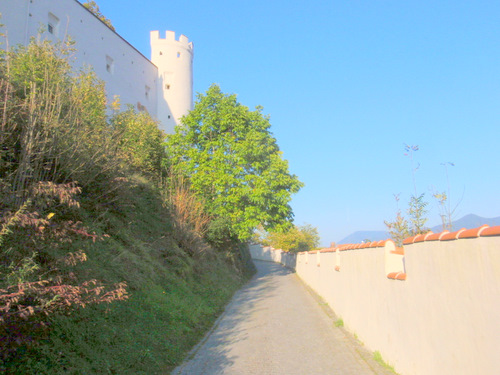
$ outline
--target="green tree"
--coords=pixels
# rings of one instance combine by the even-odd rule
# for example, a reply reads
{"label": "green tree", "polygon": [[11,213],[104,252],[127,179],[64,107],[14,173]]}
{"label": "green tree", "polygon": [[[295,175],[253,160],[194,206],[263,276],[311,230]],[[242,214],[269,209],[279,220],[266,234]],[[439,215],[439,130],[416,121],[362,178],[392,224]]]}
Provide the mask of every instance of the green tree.
{"label": "green tree", "polygon": [[86,1],[85,3],[81,4],[91,12],[104,23],[111,29],[115,32],[115,29],[110,20],[102,14],[99,7],[95,1],[91,0],[92,1]]}
{"label": "green tree", "polygon": [[410,235],[412,236],[425,233],[429,230],[425,225],[428,220],[426,216],[427,212],[426,206],[428,205],[428,202],[424,201],[425,194],[421,194],[419,197],[413,196],[410,199],[409,205],[407,210],[411,226],[410,231]]}
{"label": "green tree", "polygon": [[297,192],[303,185],[295,175],[289,173],[288,162],[284,160],[275,139],[270,131],[270,119],[262,114],[262,108],[258,107],[253,111],[238,102],[235,95],[224,94],[217,85],[212,85],[205,94],[199,94],[195,109],[182,119],[182,126],[176,128],[176,132],[167,138],[167,149],[171,166],[175,173],[185,176],[190,179],[192,190],[206,202],[208,212],[213,219],[212,234],[216,232],[224,236],[231,236],[243,241],[250,239],[255,228],[260,224],[267,229],[275,229],[288,227],[294,215],[289,204],[292,194]]}
{"label": "green tree", "polygon": [[284,232],[272,232],[268,234],[265,241],[275,248],[293,252],[308,251],[317,247],[319,243],[319,235],[317,229],[308,224],[301,226],[295,226]]}
{"label": "green tree", "polygon": [[391,222],[389,221],[384,221],[387,228],[392,239],[393,239],[397,246],[402,246],[404,239],[410,236],[409,226],[407,221],[401,213],[401,210],[398,209],[395,220]]}
{"label": "green tree", "polygon": [[111,122],[114,128],[119,133],[120,145],[124,162],[131,168],[152,179],[158,181],[161,176],[162,168],[162,162],[165,157],[165,145],[164,147],[165,134],[159,129],[158,124],[147,112],[136,112],[132,106],[129,106],[127,110],[116,114],[112,117]]}

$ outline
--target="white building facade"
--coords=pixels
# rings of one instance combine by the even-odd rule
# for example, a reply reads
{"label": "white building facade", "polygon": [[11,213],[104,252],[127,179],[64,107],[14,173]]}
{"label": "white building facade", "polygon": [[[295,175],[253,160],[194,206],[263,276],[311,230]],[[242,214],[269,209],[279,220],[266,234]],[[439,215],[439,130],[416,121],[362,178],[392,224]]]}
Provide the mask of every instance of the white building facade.
{"label": "white building facade", "polygon": [[166,133],[172,133],[180,118],[193,108],[193,44],[182,34],[177,41],[174,32],[168,30],[165,38],[161,38],[158,31],[151,31],[152,59],[148,59],[117,33],[111,29],[76,0],[0,0],[0,7],[2,31],[7,36],[1,48],[10,48],[18,44],[27,45],[32,37],[37,37],[41,29],[47,30],[41,36],[55,42],[69,37],[76,42],[76,48],[73,66],[78,69],[86,65],[91,66],[99,78],[105,82],[109,104],[118,96],[122,105],[130,104],[140,111],[146,111],[160,122],[160,126]]}

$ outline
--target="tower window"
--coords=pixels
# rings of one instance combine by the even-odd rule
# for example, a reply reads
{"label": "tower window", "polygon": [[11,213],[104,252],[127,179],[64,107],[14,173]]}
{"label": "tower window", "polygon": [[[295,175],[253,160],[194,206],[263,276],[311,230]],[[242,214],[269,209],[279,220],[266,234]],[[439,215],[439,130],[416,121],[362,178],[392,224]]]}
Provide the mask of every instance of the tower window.
{"label": "tower window", "polygon": [[159,55],[163,55],[163,52],[161,51],[160,50]]}
{"label": "tower window", "polygon": [[146,99],[149,99],[150,91],[150,87],[146,85],[145,88],[145,95]]}
{"label": "tower window", "polygon": [[59,20],[54,14],[50,13],[48,15],[48,19],[47,28],[48,32],[53,35],[56,36],[58,35],[59,21]]}
{"label": "tower window", "polygon": [[170,84],[165,84],[165,89],[168,89],[166,90],[170,89]]}
{"label": "tower window", "polygon": [[179,53],[181,52],[177,52],[177,58],[179,58],[181,54]]}
{"label": "tower window", "polygon": [[114,61],[110,56],[106,56],[106,71],[112,74],[114,73]]}

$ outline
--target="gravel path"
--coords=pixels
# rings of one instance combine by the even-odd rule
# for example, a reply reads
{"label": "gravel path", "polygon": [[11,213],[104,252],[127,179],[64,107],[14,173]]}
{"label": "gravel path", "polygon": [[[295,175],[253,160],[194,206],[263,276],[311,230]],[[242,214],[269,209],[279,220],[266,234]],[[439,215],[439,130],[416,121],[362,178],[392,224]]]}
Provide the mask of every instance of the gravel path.
{"label": "gravel path", "polygon": [[391,373],[373,361],[372,356],[343,329],[335,327],[333,314],[309,291],[295,274],[278,264],[259,261],[255,261],[258,271],[256,275],[244,288],[237,292],[223,315],[216,323],[213,329],[192,352],[188,361],[174,370],[174,375],[210,375],[214,374],[255,375],[280,374],[287,375],[334,374],[353,375],[376,374],[386,374]]}

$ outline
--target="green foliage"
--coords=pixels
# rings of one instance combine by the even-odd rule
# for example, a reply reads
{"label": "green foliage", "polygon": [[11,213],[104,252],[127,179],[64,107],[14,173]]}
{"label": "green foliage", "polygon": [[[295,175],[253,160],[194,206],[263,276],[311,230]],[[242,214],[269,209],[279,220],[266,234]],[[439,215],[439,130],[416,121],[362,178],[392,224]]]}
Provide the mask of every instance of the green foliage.
{"label": "green foliage", "polygon": [[11,263],[8,268],[8,272],[6,275],[6,281],[8,285],[15,285],[24,283],[28,282],[33,274],[40,269],[40,266],[37,264],[35,259],[38,253],[34,252],[31,256],[26,257],[21,260],[20,264]]}
{"label": "green foliage", "polygon": [[110,236],[95,242],[82,239],[66,245],[66,252],[82,248],[88,256],[88,260],[69,268],[76,276],[104,280],[110,283],[124,281],[128,284],[129,299],[108,304],[92,304],[82,308],[73,309],[67,314],[53,314],[47,319],[48,324],[40,332],[40,326],[29,321],[10,327],[0,326],[1,337],[17,338],[20,333],[28,335],[36,341],[23,341],[15,353],[4,358],[0,355],[0,373],[49,374],[83,373],[88,374],[161,374],[168,373],[183,360],[185,356],[211,326],[234,293],[247,280],[242,270],[237,270],[227,261],[223,253],[216,253],[194,260],[188,253],[178,246],[170,234],[171,224],[169,214],[158,191],[145,181],[135,180],[127,188],[128,193],[116,204],[120,207],[114,212],[101,213],[101,220],[95,221],[95,211],[88,211],[90,197],[82,199],[80,213],[84,224],[93,226],[93,230],[101,234],[104,229]]}
{"label": "green foliage", "polygon": [[[194,110],[182,119],[182,126],[176,128],[176,133],[167,138],[168,150],[171,165],[175,172],[190,179],[192,190],[206,202],[208,212],[215,221],[211,230],[213,239],[219,233],[228,234],[243,241],[250,239],[255,228],[261,223],[266,229],[275,229],[288,226],[293,216],[292,210],[289,204],[292,194],[297,192],[302,185],[296,176],[289,173],[287,161],[283,159],[275,139],[271,133],[269,119],[261,114],[261,107],[253,111],[237,102],[236,96],[224,94],[217,85],[212,85],[204,96],[200,94]],[[220,226],[226,226],[225,232]]]}
{"label": "green foliage", "polygon": [[379,351],[375,351],[373,354],[373,359],[382,366],[390,371],[395,374],[398,374],[394,371],[394,367],[385,362],[382,356]]}
{"label": "green foliage", "polygon": [[385,224],[392,238],[397,246],[402,246],[403,240],[408,237],[413,236],[427,232],[428,230],[425,225],[427,221],[426,215],[428,202],[424,201],[425,194],[417,195],[417,191],[415,175],[416,171],[419,169],[420,165],[414,166],[414,152],[419,150],[419,145],[409,145],[405,144],[405,154],[403,155],[410,157],[412,178],[414,193],[410,198],[407,211],[408,217],[408,221],[403,215],[399,207],[399,194],[394,195],[397,205],[396,218],[392,221],[384,221]]}
{"label": "green foliage", "polygon": [[308,251],[317,247],[319,243],[319,235],[317,229],[308,224],[301,226],[294,226],[289,230],[282,232],[270,232],[266,238],[266,242],[270,244],[272,247],[288,251],[295,252]]}
{"label": "green foliage", "polygon": [[433,192],[433,197],[437,200],[441,219],[442,223],[442,229],[445,230],[452,230],[452,218],[451,220],[452,211],[448,209],[448,197],[446,193],[447,192],[435,192],[434,194]]}
{"label": "green foliage", "polygon": [[[427,232],[429,230],[425,226],[427,219],[425,216],[427,212],[426,207],[429,204],[423,200],[425,194],[422,194],[418,197],[412,196],[410,200],[408,210],[407,208],[408,220],[405,218],[398,206],[395,221],[384,221],[385,224],[392,238],[397,246],[402,246],[403,240],[411,236],[413,236]],[[399,202],[399,195],[395,195],[396,202]]]}
{"label": "green foliage", "polygon": [[456,165],[450,161],[445,163],[441,163],[442,166],[444,166],[445,170],[447,185],[447,190],[442,192],[434,192],[433,197],[437,200],[438,204],[439,212],[442,223],[442,229],[452,231],[453,223],[453,217],[456,210],[461,201],[461,198],[452,209],[450,197],[451,193],[448,170],[448,165],[453,167]]}
{"label": "green foliage", "polygon": [[0,136],[2,165],[0,169],[0,177],[6,185],[10,185],[15,204],[20,205],[26,198],[31,187],[39,181],[53,181],[57,182],[78,181],[82,187],[106,193],[116,189],[116,184],[110,181],[122,175],[120,159],[116,148],[117,134],[110,131],[106,121],[106,98],[103,85],[90,70],[72,73],[67,57],[72,48],[67,44],[52,44],[46,41],[38,42],[33,41],[27,46],[22,46],[7,55],[7,59],[0,63],[2,73],[0,91],[3,112]]}
{"label": "green foliage", "polygon": [[115,29],[110,20],[103,15],[100,11],[99,7],[95,1],[93,0],[87,0],[86,2],[82,4],[85,7],[104,23],[112,30],[115,31]]}
{"label": "green foliage", "polygon": [[344,327],[344,324],[343,319],[339,318],[341,319],[339,319],[336,321],[335,322],[335,327]]}
{"label": "green foliage", "polygon": [[407,212],[410,219],[410,235],[413,236],[419,234],[425,233],[429,230],[425,225],[428,219],[426,217],[427,212],[426,207],[428,204],[428,202],[424,201],[424,195],[426,194],[421,194],[419,197],[413,196],[410,199],[409,206]]}
{"label": "green foliage", "polygon": [[410,236],[409,226],[407,221],[401,213],[401,210],[398,209],[395,220],[391,222],[389,221],[384,221],[385,224],[393,240],[397,246],[402,246],[404,240]]}
{"label": "green foliage", "polygon": [[111,120],[112,125],[117,132],[120,140],[120,147],[123,157],[123,162],[135,171],[137,171],[151,178],[152,180],[159,181],[162,176],[162,163],[165,156],[165,149],[164,144],[165,134],[159,129],[157,121],[153,120],[147,112],[136,112],[132,106],[129,106],[127,110],[114,115]]}

